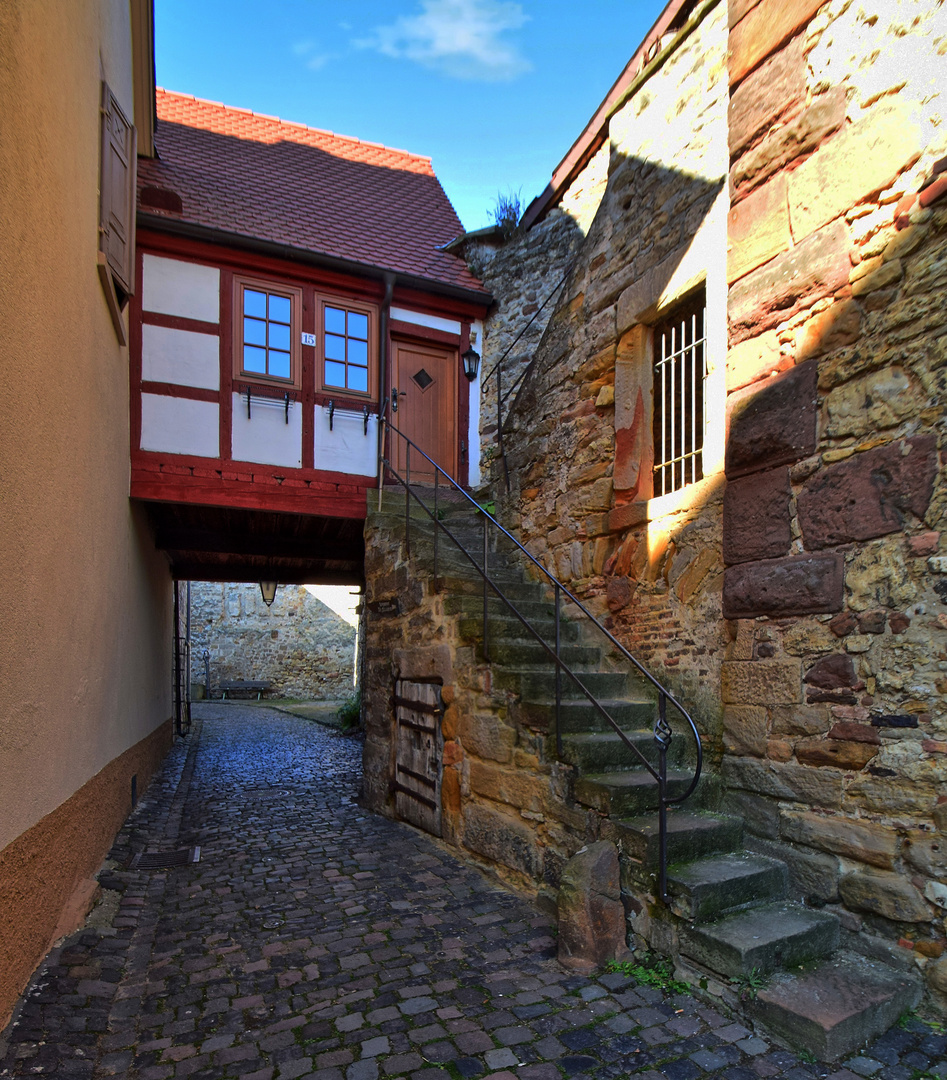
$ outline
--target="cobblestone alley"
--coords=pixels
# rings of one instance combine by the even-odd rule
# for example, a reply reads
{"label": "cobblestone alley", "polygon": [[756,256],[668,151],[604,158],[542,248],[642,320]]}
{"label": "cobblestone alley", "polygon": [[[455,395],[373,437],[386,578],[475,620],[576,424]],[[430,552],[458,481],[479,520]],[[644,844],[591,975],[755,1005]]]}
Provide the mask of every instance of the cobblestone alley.
{"label": "cobblestone alley", "polygon": [[[369,815],[357,805],[361,743],[275,710],[212,703],[201,705],[191,738],[175,746],[162,773],[125,825],[103,874],[104,898],[87,925],[49,955],[0,1045],[0,1076],[221,1080],[370,1080],[398,1076],[418,1080],[556,1080],[560,1077],[754,1080],[759,1077],[909,1080],[921,1076],[947,1076],[947,1038],[912,1019],[842,1065],[820,1066],[773,1046],[689,995],[669,996],[616,973],[587,979],[566,972],[555,960],[554,923],[529,902],[502,889],[410,827]],[[126,869],[138,852],[173,852],[200,846],[200,862],[160,870]]]}

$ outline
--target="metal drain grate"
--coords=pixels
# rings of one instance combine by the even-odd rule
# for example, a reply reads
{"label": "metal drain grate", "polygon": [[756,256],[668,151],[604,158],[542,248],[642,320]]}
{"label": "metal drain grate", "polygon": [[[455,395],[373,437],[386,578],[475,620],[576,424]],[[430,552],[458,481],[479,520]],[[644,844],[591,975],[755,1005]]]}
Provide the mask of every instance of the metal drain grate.
{"label": "metal drain grate", "polygon": [[164,852],[137,853],[129,865],[129,869],[150,870],[173,868],[199,862],[201,849],[198,845],[192,848],[187,848]]}

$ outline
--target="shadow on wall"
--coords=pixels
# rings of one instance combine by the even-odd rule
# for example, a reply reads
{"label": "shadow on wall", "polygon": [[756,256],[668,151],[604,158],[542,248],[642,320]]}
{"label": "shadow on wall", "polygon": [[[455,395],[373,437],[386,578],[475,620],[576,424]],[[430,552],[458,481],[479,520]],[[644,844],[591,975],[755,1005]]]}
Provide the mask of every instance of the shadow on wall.
{"label": "shadow on wall", "polygon": [[192,683],[206,684],[203,652],[208,651],[212,694],[222,681],[263,680],[271,682],[273,695],[311,700],[340,700],[352,693],[355,667],[356,629],[301,586],[281,584],[271,607],[264,605],[258,584],[198,582],[191,586]]}

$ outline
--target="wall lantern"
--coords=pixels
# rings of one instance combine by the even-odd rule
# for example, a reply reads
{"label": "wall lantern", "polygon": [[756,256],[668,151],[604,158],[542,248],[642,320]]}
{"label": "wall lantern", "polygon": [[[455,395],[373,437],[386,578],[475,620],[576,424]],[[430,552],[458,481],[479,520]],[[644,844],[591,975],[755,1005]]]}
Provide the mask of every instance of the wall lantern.
{"label": "wall lantern", "polygon": [[278,586],[278,583],[274,581],[260,581],[260,587],[263,601],[268,608],[273,604]]}
{"label": "wall lantern", "polygon": [[480,356],[471,345],[462,355],[462,359],[465,377],[471,382],[477,378],[480,360]]}

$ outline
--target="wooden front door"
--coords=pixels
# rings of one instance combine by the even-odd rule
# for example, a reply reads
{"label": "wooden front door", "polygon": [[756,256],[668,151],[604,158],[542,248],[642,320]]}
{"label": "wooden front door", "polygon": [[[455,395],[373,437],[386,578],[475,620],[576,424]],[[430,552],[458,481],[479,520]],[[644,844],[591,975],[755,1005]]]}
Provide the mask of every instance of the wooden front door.
{"label": "wooden front door", "polygon": [[[393,345],[394,357],[392,386],[397,392],[398,408],[392,419],[395,426],[453,478],[457,479],[457,378],[459,361],[455,349],[394,341]],[[434,469],[423,457],[412,451],[410,463],[411,479],[426,483],[434,481]],[[394,436],[392,460],[398,472],[404,477],[407,463],[404,441]]]}

